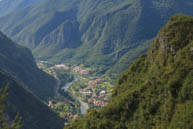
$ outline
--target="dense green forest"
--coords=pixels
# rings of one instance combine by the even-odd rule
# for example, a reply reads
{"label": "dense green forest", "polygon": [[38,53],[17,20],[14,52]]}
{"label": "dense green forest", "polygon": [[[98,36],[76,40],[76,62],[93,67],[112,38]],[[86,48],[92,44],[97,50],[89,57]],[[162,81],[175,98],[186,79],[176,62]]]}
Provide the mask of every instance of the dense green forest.
{"label": "dense green forest", "polygon": [[23,127],[20,129],[61,129],[63,126],[64,120],[62,119],[47,106],[42,100],[48,100],[49,98],[54,96],[54,87],[56,84],[54,79],[39,69],[37,67],[33,57],[30,51],[26,48],[20,46],[15,43],[0,32],[0,89],[5,88],[5,85],[9,84],[8,93],[5,103],[7,106],[6,113],[9,119],[13,120],[17,113],[19,113],[23,120]]}
{"label": "dense green forest", "polygon": [[9,72],[13,75],[20,81],[27,86],[26,87],[26,88],[33,92],[35,95],[44,100],[48,99],[49,97],[53,97],[54,95],[54,87],[56,84],[55,79],[52,77],[43,72],[39,69],[37,68],[35,60],[30,50],[15,43],[2,33],[0,31],[0,68],[7,70]]}
{"label": "dense green forest", "polygon": [[5,102],[6,102],[7,107],[6,112],[9,117],[10,120],[14,120],[13,119],[19,112],[19,116],[22,118],[23,124],[23,125],[21,129],[57,129],[61,129],[63,126],[63,122],[64,122],[58,115],[51,111],[51,109],[36,97],[29,91],[24,88],[25,86],[9,73],[4,70],[0,69],[0,89],[5,88],[5,85],[9,84],[8,90],[8,94]]}
{"label": "dense green forest", "polygon": [[77,119],[69,126],[64,129],[159,129],[193,129],[193,79],[193,18],[192,16],[177,15],[170,18],[170,20],[161,30],[157,36],[153,41],[152,47],[150,49],[147,53],[141,56],[135,61],[132,64],[122,75],[119,80],[117,85],[114,90],[111,100],[107,106],[98,111],[94,110],[90,110],[85,117]]}

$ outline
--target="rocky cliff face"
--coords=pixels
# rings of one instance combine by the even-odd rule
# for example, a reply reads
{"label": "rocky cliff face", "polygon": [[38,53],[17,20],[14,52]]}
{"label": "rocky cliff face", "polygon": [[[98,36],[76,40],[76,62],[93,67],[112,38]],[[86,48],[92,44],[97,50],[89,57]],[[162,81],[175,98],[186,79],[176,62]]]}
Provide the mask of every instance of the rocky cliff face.
{"label": "rocky cliff face", "polygon": [[59,49],[70,48],[75,48],[81,46],[79,45],[78,45],[80,41],[81,36],[80,38],[79,26],[78,22],[73,22],[67,21],[61,25],[57,28],[51,33],[44,38],[41,42],[40,45],[45,44],[46,44],[45,47],[48,44],[53,44],[54,41],[56,46],[57,45],[61,48]]}
{"label": "rocky cliff face", "polygon": [[49,58],[51,54],[53,55],[57,53],[61,50],[61,51],[67,49],[74,49],[78,47],[82,44],[81,40],[81,36],[79,30],[79,23],[75,21],[67,21],[65,22],[57,27],[57,28],[41,40],[40,44],[36,47],[33,52],[36,57],[39,57],[39,54],[37,54],[41,51],[45,51],[41,53],[42,55],[40,56],[44,58],[48,57]]}

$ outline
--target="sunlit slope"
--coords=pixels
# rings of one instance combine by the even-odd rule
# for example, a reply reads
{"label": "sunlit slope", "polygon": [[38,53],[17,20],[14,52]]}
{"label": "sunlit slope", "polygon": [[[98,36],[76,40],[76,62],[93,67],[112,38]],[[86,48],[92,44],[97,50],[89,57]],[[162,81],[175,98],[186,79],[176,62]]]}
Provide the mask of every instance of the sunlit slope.
{"label": "sunlit slope", "polygon": [[191,129],[193,126],[193,79],[193,29],[193,17],[181,15],[177,15],[170,18],[170,20],[161,30],[153,42],[152,46],[147,53],[139,57],[123,74],[120,78],[117,85],[114,90],[112,98],[109,104],[105,107],[98,111],[90,110],[85,117],[76,120],[69,126],[64,129],[140,129],[175,129],[179,128],[186,129]]}
{"label": "sunlit slope", "polygon": [[0,28],[7,34],[15,40],[22,44],[32,49],[37,59],[48,60],[55,62],[65,62],[86,65],[90,67],[99,67],[99,71],[102,73],[108,72],[109,73],[119,73],[129,66],[132,60],[142,53],[144,53],[150,45],[153,37],[155,37],[161,26],[165,24],[171,15],[178,13],[182,13],[192,15],[193,6],[193,2],[177,0],[178,1],[170,0],[104,0],[106,1],[98,0],[45,0],[44,2],[33,8],[26,9],[26,8],[12,13],[4,17],[0,18]]}

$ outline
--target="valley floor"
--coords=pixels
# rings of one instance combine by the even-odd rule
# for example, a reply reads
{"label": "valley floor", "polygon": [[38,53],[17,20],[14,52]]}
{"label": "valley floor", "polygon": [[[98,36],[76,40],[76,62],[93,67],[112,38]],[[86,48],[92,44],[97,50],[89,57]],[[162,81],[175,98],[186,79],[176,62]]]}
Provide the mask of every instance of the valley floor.
{"label": "valley floor", "polygon": [[[103,75],[101,76],[96,75],[95,71],[98,71],[94,68],[86,68],[82,66],[78,66],[66,64],[53,64],[49,62],[45,61],[40,61],[38,64],[39,68],[56,78],[57,82],[57,84],[55,92],[55,99],[51,98],[48,104],[48,106],[56,112],[63,118],[70,122],[80,116],[85,114],[89,108],[99,109],[107,104],[110,97],[110,94],[113,88],[112,80],[108,77]],[[68,124],[70,123],[65,123]]]}

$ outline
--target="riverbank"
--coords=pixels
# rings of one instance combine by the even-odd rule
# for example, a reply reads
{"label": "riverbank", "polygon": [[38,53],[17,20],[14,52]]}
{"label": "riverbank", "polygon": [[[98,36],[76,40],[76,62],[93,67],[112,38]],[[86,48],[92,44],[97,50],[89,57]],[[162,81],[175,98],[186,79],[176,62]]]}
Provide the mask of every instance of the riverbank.
{"label": "riverbank", "polygon": [[95,74],[94,70],[97,71],[96,68],[84,68],[83,66],[79,66],[63,64],[53,64],[46,61],[40,61],[38,65],[41,69],[56,78],[57,82],[57,85],[55,91],[56,94],[55,99],[50,100],[49,106],[50,104],[51,109],[58,113],[62,118],[67,119],[69,122],[75,119],[79,116],[86,114],[87,110],[90,108],[99,109],[107,104],[109,99],[110,94],[113,87],[111,78],[104,76],[100,75],[100,76]]}
{"label": "riverbank", "polygon": [[[77,99],[79,101],[80,105],[80,110],[82,115],[86,114],[86,113],[89,108],[88,104],[82,101],[79,97],[74,94],[72,94],[73,96],[73,98]],[[61,88],[63,90],[66,92],[69,92],[69,87],[72,85],[76,82],[82,79],[81,78],[79,75],[76,75],[75,74],[74,79],[73,81],[68,83]]]}

